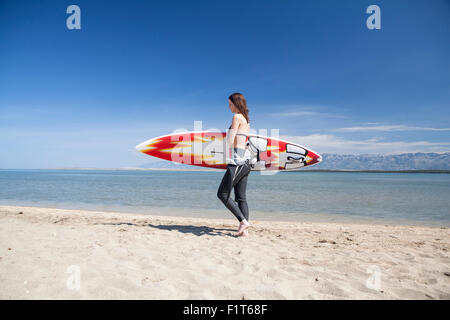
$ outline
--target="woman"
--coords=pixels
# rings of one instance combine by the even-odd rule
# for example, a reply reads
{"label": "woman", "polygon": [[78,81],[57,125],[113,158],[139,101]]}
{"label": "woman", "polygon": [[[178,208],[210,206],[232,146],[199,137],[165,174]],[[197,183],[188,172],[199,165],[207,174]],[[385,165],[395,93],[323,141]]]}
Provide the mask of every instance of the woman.
{"label": "woman", "polygon": [[[235,93],[229,96],[229,107],[234,115],[227,136],[227,151],[231,150],[232,156],[227,166],[227,170],[222,180],[217,193],[218,197],[225,205],[236,217],[240,223],[236,236],[248,236],[248,229],[250,225],[248,221],[249,217],[248,206],[246,200],[246,193],[247,181],[250,170],[249,158],[245,150],[247,135],[250,129],[248,111],[246,101],[243,95],[239,93]],[[233,200],[230,196],[233,187],[235,192],[235,199]]]}

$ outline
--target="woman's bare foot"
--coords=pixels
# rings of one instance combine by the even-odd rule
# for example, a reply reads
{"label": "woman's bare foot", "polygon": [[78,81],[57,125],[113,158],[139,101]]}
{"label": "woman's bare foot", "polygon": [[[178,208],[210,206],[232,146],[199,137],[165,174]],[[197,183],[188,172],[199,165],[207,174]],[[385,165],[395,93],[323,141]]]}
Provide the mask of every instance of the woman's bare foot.
{"label": "woman's bare foot", "polygon": [[239,228],[236,234],[234,235],[237,236],[242,236],[244,232],[248,229],[250,225],[248,221],[244,219],[244,220],[241,221],[240,224]]}

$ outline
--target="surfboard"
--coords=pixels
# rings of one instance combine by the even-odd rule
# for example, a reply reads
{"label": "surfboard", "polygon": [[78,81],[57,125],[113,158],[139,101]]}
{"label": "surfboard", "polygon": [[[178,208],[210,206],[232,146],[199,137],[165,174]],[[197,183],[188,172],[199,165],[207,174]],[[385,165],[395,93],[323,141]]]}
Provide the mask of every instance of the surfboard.
{"label": "surfboard", "polygon": [[[197,166],[220,169],[226,169],[228,161],[231,155],[226,152],[226,132],[193,131],[191,132],[181,132],[157,137],[143,142],[136,146],[137,150],[145,154],[158,158],[179,163]],[[253,134],[248,134],[246,140],[246,149],[250,151],[251,158],[250,162],[252,171],[272,170],[293,170],[313,165],[321,162],[322,158],[318,153],[301,145],[295,143],[280,139]]]}

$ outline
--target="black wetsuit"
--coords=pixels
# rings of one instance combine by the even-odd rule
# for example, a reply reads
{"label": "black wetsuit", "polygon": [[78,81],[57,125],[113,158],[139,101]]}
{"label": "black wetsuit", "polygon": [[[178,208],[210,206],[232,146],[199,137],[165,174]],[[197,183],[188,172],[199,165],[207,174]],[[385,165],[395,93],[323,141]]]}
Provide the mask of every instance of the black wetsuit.
{"label": "black wetsuit", "polygon": [[[227,169],[220,184],[217,194],[218,197],[224,204],[236,217],[240,222],[244,219],[249,220],[249,212],[246,197],[246,190],[248,177],[251,168],[248,160],[243,164],[238,165],[230,164],[227,165]],[[235,192],[235,200],[230,196],[233,188]],[[234,151],[237,152],[244,149],[236,149],[235,147]]]}

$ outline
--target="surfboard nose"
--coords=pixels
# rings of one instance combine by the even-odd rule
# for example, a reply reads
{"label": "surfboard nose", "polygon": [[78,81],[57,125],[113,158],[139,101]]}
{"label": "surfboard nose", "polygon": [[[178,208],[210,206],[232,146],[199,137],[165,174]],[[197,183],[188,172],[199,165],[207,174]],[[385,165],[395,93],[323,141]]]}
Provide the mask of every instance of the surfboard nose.
{"label": "surfboard nose", "polygon": [[323,160],[322,159],[321,155],[318,154],[312,151],[308,151],[308,157],[312,159],[309,162],[308,160],[308,165],[319,163]]}
{"label": "surfboard nose", "polygon": [[135,146],[135,147],[137,151],[140,151],[144,148],[145,144],[146,143],[141,143]]}
{"label": "surfboard nose", "polygon": [[149,148],[149,145],[156,139],[151,139],[147,140],[139,144],[135,147],[137,151],[143,152],[145,150]]}

